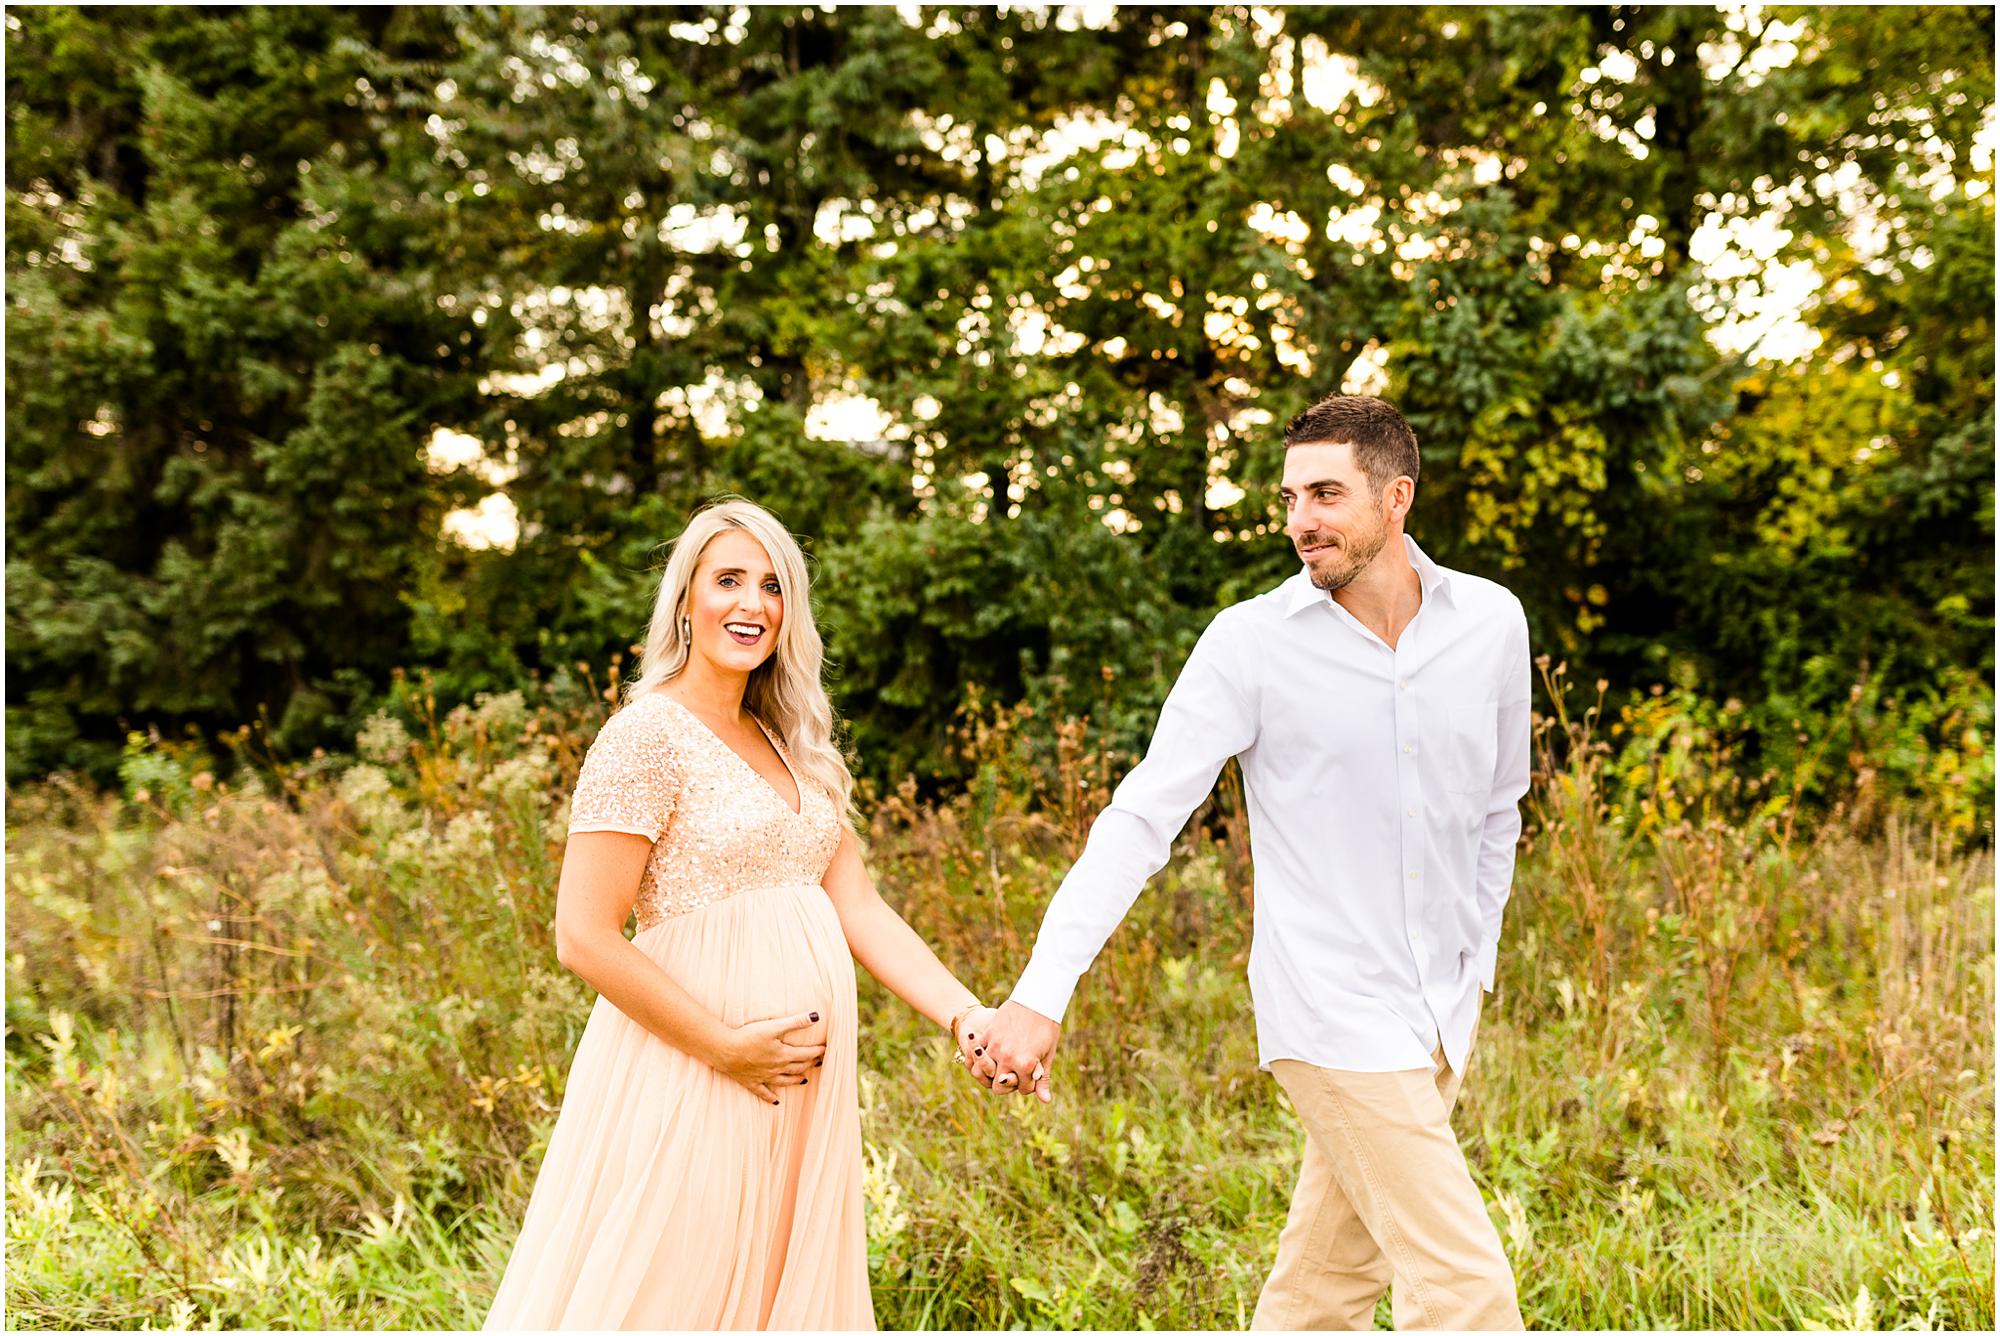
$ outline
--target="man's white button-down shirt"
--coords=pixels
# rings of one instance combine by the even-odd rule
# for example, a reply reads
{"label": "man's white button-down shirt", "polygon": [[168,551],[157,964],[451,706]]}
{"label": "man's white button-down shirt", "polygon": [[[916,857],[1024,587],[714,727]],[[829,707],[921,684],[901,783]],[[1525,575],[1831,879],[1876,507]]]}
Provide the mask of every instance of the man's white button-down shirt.
{"label": "man's white button-down shirt", "polygon": [[1393,649],[1300,572],[1269,592],[1222,610],[1200,638],[1165,703],[1147,756],[1124,778],[1050,904],[1032,956],[1011,998],[1060,1021],[1075,987],[1230,758],[1239,757],[1250,812],[1255,917],[1249,971],[1262,1066],[1283,1058],[1354,1072],[1429,1069],[1439,1043],[1450,1066],[1462,1071],[1483,985],[1490,990],[1530,770],[1530,667],[1527,628],[1519,600],[1496,583],[1436,566],[1407,535],[1403,540],[1422,587],[1421,607]]}

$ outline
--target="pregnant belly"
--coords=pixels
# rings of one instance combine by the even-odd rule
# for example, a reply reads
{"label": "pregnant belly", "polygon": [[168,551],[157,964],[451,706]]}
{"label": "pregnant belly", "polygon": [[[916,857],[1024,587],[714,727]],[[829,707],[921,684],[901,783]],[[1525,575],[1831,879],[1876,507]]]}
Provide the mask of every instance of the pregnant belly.
{"label": "pregnant belly", "polygon": [[748,890],[653,925],[635,936],[634,943],[711,1013],[730,1025],[816,1011],[821,1019],[787,1035],[793,1044],[854,1043],[856,1007],[853,963],[833,907],[820,886],[769,886]]}

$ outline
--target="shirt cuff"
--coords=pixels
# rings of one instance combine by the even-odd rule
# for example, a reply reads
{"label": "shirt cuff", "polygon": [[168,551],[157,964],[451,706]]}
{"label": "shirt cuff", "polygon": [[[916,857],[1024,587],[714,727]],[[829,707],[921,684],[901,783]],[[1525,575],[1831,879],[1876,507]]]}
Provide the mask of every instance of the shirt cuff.
{"label": "shirt cuff", "polygon": [[1475,961],[1478,978],[1484,991],[1490,992],[1494,990],[1497,963],[1498,941],[1497,936],[1480,948]]}
{"label": "shirt cuff", "polygon": [[1066,976],[1063,970],[1037,957],[1032,957],[1009,999],[1054,1022],[1060,1023],[1081,976]]}

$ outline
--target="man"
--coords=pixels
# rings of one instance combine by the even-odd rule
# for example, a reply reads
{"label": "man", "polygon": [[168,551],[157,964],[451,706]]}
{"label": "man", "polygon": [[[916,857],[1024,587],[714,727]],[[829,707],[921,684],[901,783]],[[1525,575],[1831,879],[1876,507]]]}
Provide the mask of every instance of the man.
{"label": "man", "polygon": [[1436,566],[1403,531],[1420,472],[1416,437],[1397,409],[1379,398],[1333,395],[1288,423],[1282,490],[1288,532],[1305,568],[1270,592],[1223,610],[1202,634],[1167,699],[1148,753],[1121,783],[1047,910],[1030,962],[970,1064],[981,1084],[1048,1095],[1048,1070],[1071,993],[1229,757],[1240,757],[1250,811],[1256,904],[1249,972],[1262,1065],[1284,1088],[1308,1133],[1300,1177],[1253,1325],[1260,1328],[1367,1328],[1390,1278],[1397,1326],[1494,1330],[1522,1326],[1512,1274],[1448,1122],[1475,1032],[1482,987],[1490,991],[1530,766],[1530,676],[1527,628],[1519,600],[1496,583]]}

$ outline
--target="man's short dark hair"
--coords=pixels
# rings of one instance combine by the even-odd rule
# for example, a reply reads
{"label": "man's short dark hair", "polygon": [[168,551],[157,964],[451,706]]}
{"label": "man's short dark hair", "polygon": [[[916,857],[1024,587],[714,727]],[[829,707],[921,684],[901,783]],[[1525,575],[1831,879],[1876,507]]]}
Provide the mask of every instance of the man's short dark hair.
{"label": "man's short dark hair", "polygon": [[1377,495],[1398,475],[1418,479],[1420,460],[1415,433],[1399,411],[1386,400],[1367,396],[1336,394],[1327,396],[1292,419],[1284,430],[1285,447],[1318,444],[1350,444],[1357,462]]}

